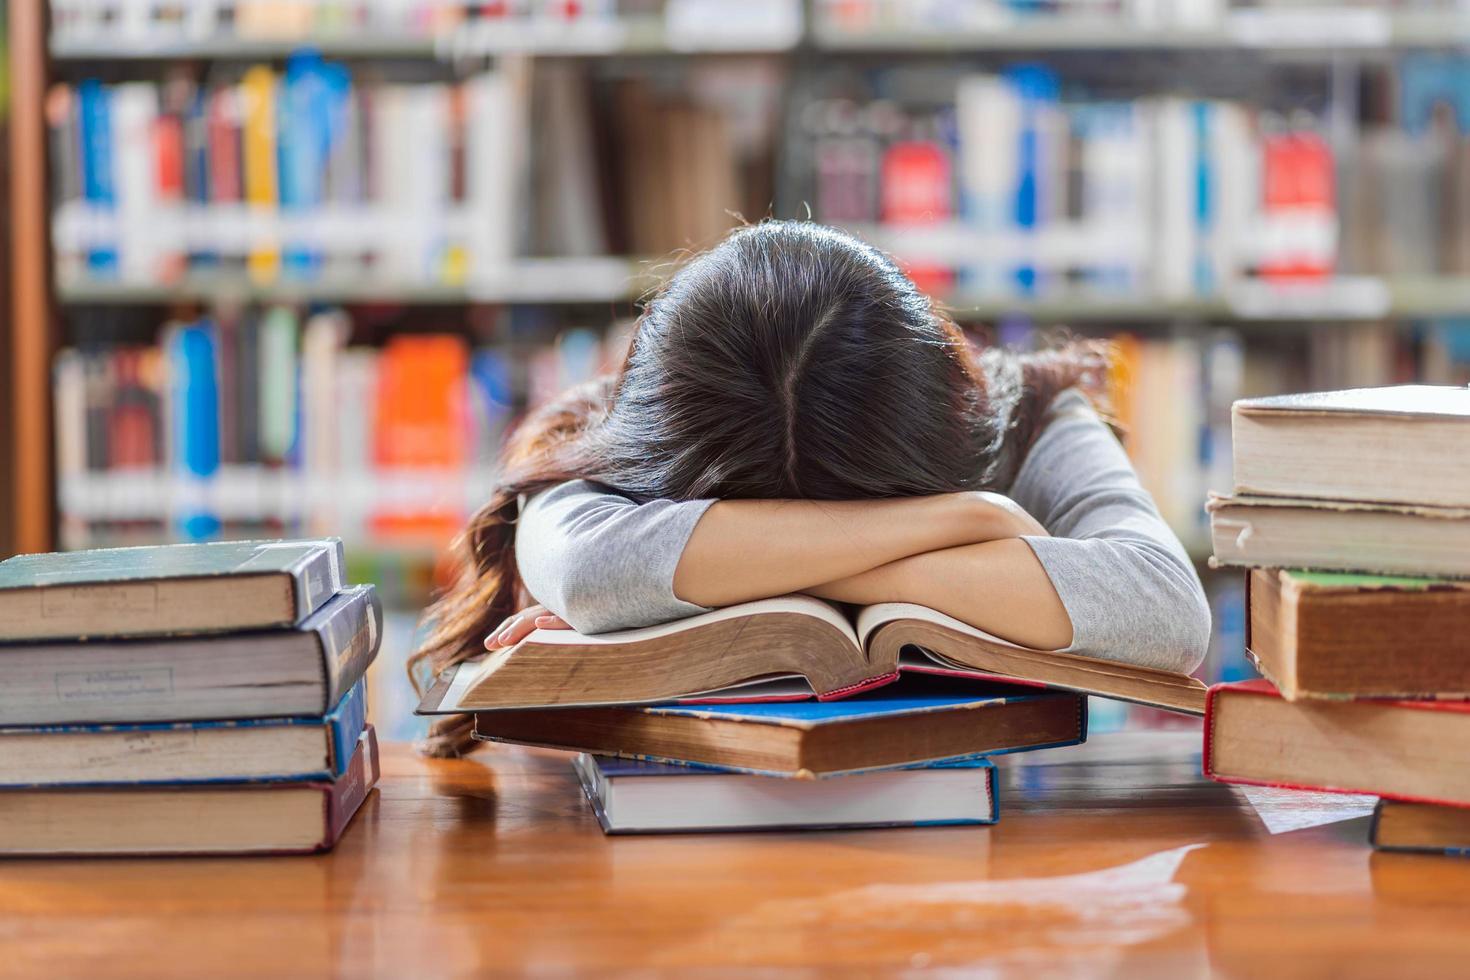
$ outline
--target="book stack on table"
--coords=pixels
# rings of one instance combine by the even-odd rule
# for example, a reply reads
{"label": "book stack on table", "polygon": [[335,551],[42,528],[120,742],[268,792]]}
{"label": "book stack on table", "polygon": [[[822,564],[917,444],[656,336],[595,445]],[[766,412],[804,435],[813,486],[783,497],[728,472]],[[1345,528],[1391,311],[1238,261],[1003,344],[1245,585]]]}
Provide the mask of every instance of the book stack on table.
{"label": "book stack on table", "polygon": [[367,716],[365,672],[377,653],[382,633],[381,610],[372,586],[345,586],[339,539],[303,541],[229,542],[22,555],[0,563],[0,855],[286,853],[320,851],[332,847],[378,778],[377,743]]}
{"label": "book stack on table", "polygon": [[1370,841],[1380,849],[1470,854],[1470,536],[1470,388],[1401,386],[1243,401],[1233,407],[1235,494],[1209,501],[1216,564],[1248,566],[1248,649],[1264,679],[1212,688],[1206,719],[1205,772],[1220,781],[1378,795]]}
{"label": "book stack on table", "polygon": [[1031,650],[1008,643],[926,607],[904,604],[868,606],[853,619],[837,607],[807,596],[788,596],[733,606],[661,626],[593,636],[562,630],[537,630],[515,646],[442,672],[419,707],[422,714],[473,712],[479,739],[546,746],[581,753],[575,764],[592,806],[608,833],[992,823],[998,816],[992,755],[1074,744],[1085,740],[1088,692],[1193,714],[1203,713],[1205,688],[1192,677],[1077,656]]}

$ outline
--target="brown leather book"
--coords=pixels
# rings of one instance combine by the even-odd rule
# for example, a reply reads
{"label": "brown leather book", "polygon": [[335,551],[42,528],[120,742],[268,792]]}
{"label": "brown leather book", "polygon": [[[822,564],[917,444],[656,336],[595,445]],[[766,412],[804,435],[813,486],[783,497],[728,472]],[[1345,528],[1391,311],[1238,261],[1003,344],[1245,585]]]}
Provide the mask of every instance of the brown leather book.
{"label": "brown leather book", "polygon": [[1407,385],[1278,396],[1237,401],[1232,408],[1233,462],[1237,493],[1450,507],[1470,507],[1470,454],[1464,451],[1470,436],[1470,387]]}
{"label": "brown leather book", "polygon": [[331,850],[379,778],[379,754],[374,728],[369,724],[360,737],[357,748],[345,772],[333,782],[298,782],[288,781],[179,785],[142,785],[124,788],[51,788],[0,792],[0,856],[116,855],[289,854]]}
{"label": "brown leather book", "polygon": [[1376,850],[1422,852],[1470,857],[1470,809],[1386,800],[1379,800],[1370,827],[1370,842]]}
{"label": "brown leather book", "polygon": [[641,704],[672,701],[833,700],[890,683],[905,672],[1032,684],[1125,700],[1190,714],[1203,714],[1205,687],[1197,678],[1120,662],[1025,648],[995,637],[932,609],[903,602],[862,607],[854,621],[836,606],[811,597],[795,595],[732,606],[660,626],[589,636],[565,630],[538,630],[513,647],[444,672],[418,708],[421,714],[530,708]]}
{"label": "brown leather book", "polygon": [[474,737],[659,762],[693,763],[773,776],[813,778],[1077,743],[1086,735],[1086,698],[1074,694],[988,684],[954,685],[933,677],[909,676],[900,683],[838,702],[762,703],[517,710],[476,713]]}
{"label": "brown leather book", "polygon": [[1249,610],[1247,647],[1260,669],[1288,700],[1343,697],[1470,698],[1470,657],[1465,657],[1464,638],[1470,634],[1470,582],[1261,568],[1248,574],[1247,596]]}

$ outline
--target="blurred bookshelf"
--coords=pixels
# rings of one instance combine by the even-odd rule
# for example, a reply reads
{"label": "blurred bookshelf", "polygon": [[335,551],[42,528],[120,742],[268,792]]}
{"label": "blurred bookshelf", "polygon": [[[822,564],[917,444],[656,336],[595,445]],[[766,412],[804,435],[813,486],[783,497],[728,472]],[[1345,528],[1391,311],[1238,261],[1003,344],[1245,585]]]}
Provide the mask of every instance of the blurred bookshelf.
{"label": "blurred bookshelf", "polygon": [[[1113,405],[1142,478],[1193,553],[1204,556],[1204,493],[1229,486],[1229,402],[1253,394],[1403,381],[1470,382],[1470,29],[1470,5],[1453,2],[1341,3],[1113,0],[509,0],[484,4],[451,0],[56,0],[45,22],[31,4],[11,7],[11,295],[5,349],[12,370],[3,518],[24,550],[246,535],[339,533],[399,608],[417,610],[443,576],[446,544],[492,483],[497,442],[521,414],[560,388],[616,365],[641,299],[687,257],[748,217],[808,218],[846,228],[889,252],[979,341],[1032,347],[1063,329],[1118,342]],[[1205,676],[1228,679],[1239,667],[1243,607],[1236,577],[1206,572],[1220,634]]]}

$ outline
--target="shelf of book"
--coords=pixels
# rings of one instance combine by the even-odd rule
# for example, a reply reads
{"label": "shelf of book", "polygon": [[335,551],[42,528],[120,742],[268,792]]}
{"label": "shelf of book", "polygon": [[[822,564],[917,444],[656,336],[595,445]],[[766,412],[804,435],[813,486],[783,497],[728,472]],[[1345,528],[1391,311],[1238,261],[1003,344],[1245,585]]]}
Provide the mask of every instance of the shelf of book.
{"label": "shelf of book", "polygon": [[290,302],[383,303],[406,305],[496,304],[595,304],[633,300],[657,284],[659,277],[652,262],[620,257],[590,257],[582,258],[521,258],[497,271],[471,277],[457,283],[403,282],[361,274],[297,280],[256,281],[243,274],[190,273],[173,282],[138,282],[73,275],[57,277],[57,299],[64,304],[121,306],[160,305],[177,302],[249,301],[267,303]]}
{"label": "shelf of book", "polygon": [[[1252,328],[1294,324],[1303,326],[1470,317],[1470,280],[1445,276],[1381,280],[1375,277],[1348,277],[1300,283],[1245,280],[1212,297],[1176,298],[1068,288],[1037,296],[975,293],[962,287],[936,296],[950,313],[963,322],[1017,318],[1042,323],[1139,323],[1206,322]],[[57,301],[69,306],[158,306],[180,303],[210,304],[231,302],[432,305],[577,305],[632,302],[657,287],[664,275],[654,261],[604,257],[521,259],[497,276],[456,284],[402,283],[359,276],[261,283],[242,275],[191,274],[174,283],[140,283],[72,276],[58,279]]]}
{"label": "shelf of book", "polygon": [[1252,51],[1334,56],[1346,53],[1458,47],[1470,37],[1470,17],[1456,11],[1390,11],[1335,6],[1316,8],[1275,9],[1265,8],[1229,10],[1201,25],[1158,23],[1114,15],[993,16],[987,20],[941,20],[925,24],[921,17],[901,21],[844,23],[840,18],[816,18],[810,31],[813,47],[826,52],[865,52],[895,54],[1118,51],[1127,53],[1211,51]]}

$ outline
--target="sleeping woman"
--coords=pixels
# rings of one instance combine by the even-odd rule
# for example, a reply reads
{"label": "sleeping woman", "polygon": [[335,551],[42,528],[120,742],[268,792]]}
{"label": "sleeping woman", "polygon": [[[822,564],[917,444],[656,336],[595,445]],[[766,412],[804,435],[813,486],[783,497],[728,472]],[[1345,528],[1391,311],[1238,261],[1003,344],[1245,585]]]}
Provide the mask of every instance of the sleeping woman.
{"label": "sleeping woman", "polygon": [[[410,665],[438,669],[548,627],[598,633],[669,621],[730,604],[797,592],[857,604],[919,602],[1016,644],[1181,672],[1194,670],[1206,653],[1211,621],[1199,577],[1090,400],[1106,370],[1106,348],[1080,342],[1032,355],[974,348],[886,256],[846,234],[811,223],[770,221],[741,229],[682,268],[649,304],[618,376],[572,391],[527,419],[507,444],[501,481],[465,530],[462,578],[431,611],[433,631]],[[450,755],[465,747],[463,724],[442,719],[427,747]]]}

